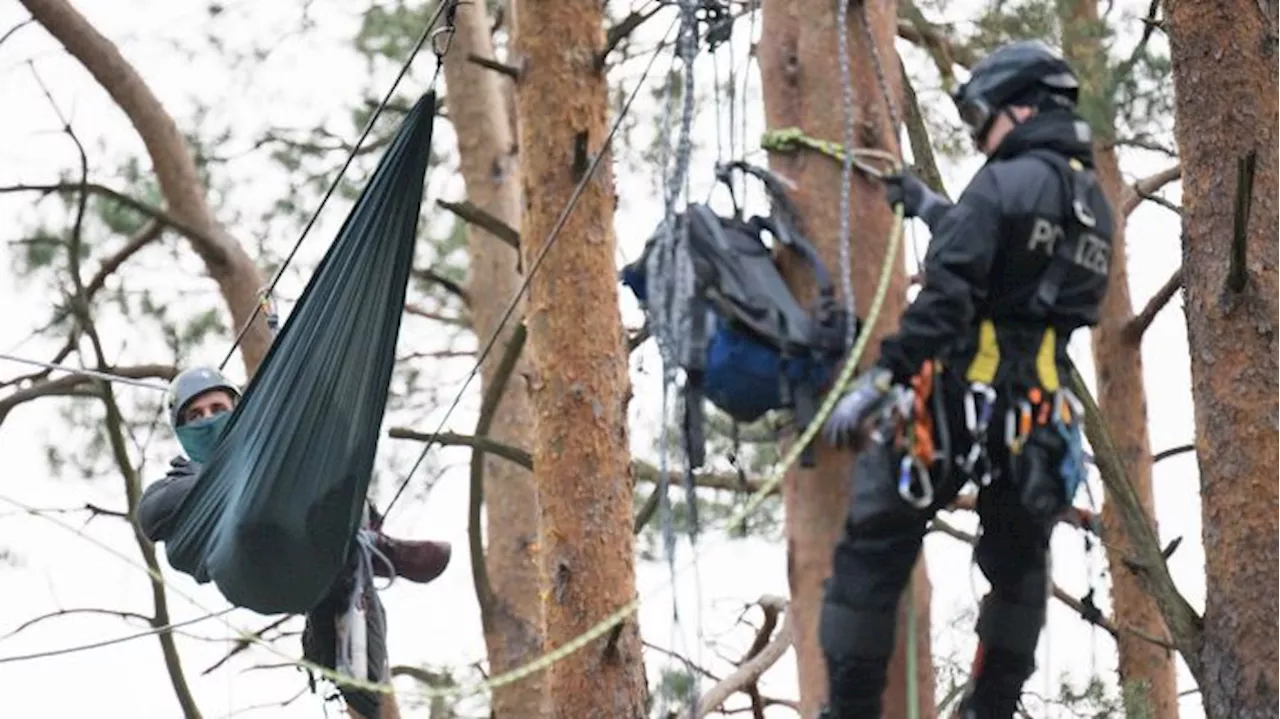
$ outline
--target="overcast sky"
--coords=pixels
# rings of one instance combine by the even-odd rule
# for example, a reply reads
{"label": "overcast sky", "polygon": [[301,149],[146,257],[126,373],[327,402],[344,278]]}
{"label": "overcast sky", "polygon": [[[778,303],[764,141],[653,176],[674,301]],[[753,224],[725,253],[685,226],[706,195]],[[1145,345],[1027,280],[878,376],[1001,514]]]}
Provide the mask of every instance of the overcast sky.
{"label": "overcast sky", "polygon": [[[116,43],[183,127],[191,127],[197,107],[205,107],[203,122],[232,131],[219,155],[237,157],[222,170],[233,186],[224,205],[252,217],[289,190],[282,174],[259,153],[242,154],[268,126],[305,129],[322,123],[354,140],[346,112],[365,92],[371,69],[350,48],[360,13],[328,0],[311,4],[312,30],[298,34],[298,4],[231,0],[211,22],[204,3],[185,0],[99,0],[77,4],[103,34]],[[60,609],[92,607],[150,614],[150,592],[127,526],[108,517],[84,525],[84,514],[53,515],[84,536],[45,519],[22,516],[8,501],[36,507],[123,506],[119,477],[51,476],[43,447],[51,443],[76,451],[59,413],[71,400],[47,400],[22,406],[0,428],[0,455],[6,463],[0,488],[0,547],[16,555],[15,566],[1,566],[0,637],[32,617]],[[113,616],[77,615],[55,618],[0,641],[0,686],[8,687],[7,716],[179,716],[156,641],[150,638],[43,659],[5,663],[4,658],[125,636],[142,628]],[[54,181],[77,158],[27,64],[32,63],[89,148],[92,168],[104,171],[143,148],[124,117],[82,68],[35,24],[0,44],[0,185]],[[392,663],[464,667],[484,657],[466,541],[466,452],[432,450],[444,475],[424,501],[408,502],[389,518],[388,530],[395,535],[449,539],[454,545],[453,564],[441,579],[425,587],[400,581],[382,594],[390,618]],[[641,566],[638,583],[645,600],[640,615],[646,640],[687,653],[723,675],[730,669],[709,643],[715,639],[732,659],[751,641],[749,629],[729,633],[741,606],[766,593],[786,595],[785,547],[754,539],[729,543],[710,536],[699,543],[698,570],[679,577],[682,633],[672,632],[670,594],[660,592],[666,570],[659,564]],[[185,629],[200,638],[179,639],[185,669],[206,718],[284,700],[306,687],[296,669],[252,669],[286,659],[257,648],[206,677],[199,674],[225,654],[229,627],[214,618]],[[1192,425],[1185,326],[1180,295],[1150,328],[1144,341],[1152,447],[1157,450],[1191,441]],[[1185,538],[1171,562],[1173,576],[1193,606],[1203,608],[1202,554],[1195,459],[1187,454],[1157,465],[1155,479],[1161,539]],[[960,611],[973,608],[986,586],[966,547],[947,537],[930,536],[925,544],[933,583],[935,652],[967,657],[974,645],[967,623],[960,632],[945,627]],[[1040,648],[1040,671],[1026,687],[1040,693],[1063,672],[1081,680],[1096,668],[1112,680],[1115,643],[1054,602]],[[1128,224],[1131,289],[1136,303],[1144,302],[1180,263],[1178,221],[1167,210],[1145,205]],[[47,318],[54,295],[46,287],[16,282],[7,262],[0,262],[0,351],[41,359],[50,358],[63,338],[26,339]],[[163,249],[141,253],[130,276],[165,291],[189,314],[222,303],[188,251],[176,270]],[[633,173],[625,163],[618,166],[620,259],[635,259],[660,210],[651,169]],[[647,454],[651,449],[660,393],[657,353],[650,342],[633,360],[632,448]],[[176,622],[228,606],[212,586],[201,587],[166,567],[171,614]],[[1068,592],[1083,593],[1089,569],[1079,533],[1062,528],[1054,537],[1055,578]],[[0,194],[0,234],[6,254],[34,220],[30,196]],[[323,253],[351,204],[334,198],[297,260],[307,268]],[[155,338],[109,325],[108,349],[124,363],[164,351]],[[705,195],[716,144],[709,111],[699,116],[698,139],[709,150],[693,168],[694,197]],[[274,50],[261,62],[229,70],[224,55],[202,38],[207,30],[231,50],[269,43]],[[794,660],[789,653],[766,677],[761,689],[771,696],[795,696]],[[145,481],[154,480],[177,445],[163,429],[152,448]],[[380,465],[405,470],[414,448],[383,441]],[[1125,155],[1125,174],[1136,178],[1164,168],[1167,160]],[[321,699],[309,695],[267,716],[315,717]],[[953,196],[978,166],[972,159],[943,167]],[[462,197],[461,180],[441,175],[427,191],[428,199]],[[282,233],[232,225],[242,238],[263,234],[278,254],[294,239]],[[0,34],[28,16],[16,2],[0,6]],[[238,610],[224,618],[237,628],[254,629],[269,620]],[[421,90],[433,67],[424,53],[406,83]],[[759,135],[758,75],[752,75],[750,139]],[[464,433],[474,421],[474,386],[470,403],[449,422]],[[396,69],[381,62],[371,72],[379,96]],[[633,327],[641,321],[629,292],[623,291],[624,320]],[[1090,375],[1087,338],[1080,336],[1072,353]],[[651,683],[669,662],[652,650],[647,655]],[[430,327],[407,319],[402,334],[418,342]],[[402,709],[412,717],[413,684],[400,680]],[[385,423],[429,426],[420,413],[408,412]],[[204,361],[218,361],[229,338],[211,340]],[[282,282],[281,295],[297,297],[305,275]],[[1183,718],[1201,717],[1195,695],[1183,698]],[[453,362],[440,375],[455,384],[468,365]],[[648,47],[670,20],[659,19],[645,27]],[[906,238],[923,248],[928,232],[915,222]],[[902,47],[912,71],[928,72],[922,57]],[[734,53],[741,68],[747,27],[742,23]],[[454,141],[442,122],[435,141],[438,150]],[[0,360],[0,378],[29,369]],[[646,91],[635,109],[642,114],[656,111]],[[277,643],[291,657],[298,649],[296,636]],[[150,390],[117,385],[125,400]],[[711,64],[702,57],[699,82],[710,81]],[[641,63],[622,71],[630,90]],[[1122,0],[1114,14],[1131,13],[1138,4]],[[953,523],[972,529],[973,517],[954,516]],[[786,709],[773,708],[768,716],[795,716]],[[1194,688],[1182,667],[1181,689]],[[692,556],[682,543],[681,562]]]}

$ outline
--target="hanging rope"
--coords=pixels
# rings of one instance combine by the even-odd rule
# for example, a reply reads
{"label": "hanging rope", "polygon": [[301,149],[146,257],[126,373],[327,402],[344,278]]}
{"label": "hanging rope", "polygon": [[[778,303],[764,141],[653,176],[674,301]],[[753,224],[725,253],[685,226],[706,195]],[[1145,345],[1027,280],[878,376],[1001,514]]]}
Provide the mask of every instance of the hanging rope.
{"label": "hanging rope", "polygon": [[613,140],[649,74],[660,52],[667,44],[667,38],[678,22],[678,18],[664,32],[663,39],[653,51],[639,79],[628,97],[599,149],[592,154],[592,160],[578,182],[536,256],[525,273],[520,285],[500,316],[497,325],[481,349],[476,360],[431,437],[425,444],[414,464],[401,481],[395,493],[382,514],[385,518],[405,489],[413,475],[421,465],[430,449],[435,445],[449,418],[461,401],[467,388],[492,350],[546,256],[555,244],[566,223],[603,158],[607,155]]}
{"label": "hanging rope", "polygon": [[[441,75],[444,57],[448,52],[455,30],[456,11],[459,0],[442,0],[403,62],[397,75],[388,90],[371,115],[334,179],[327,189],[294,245],[261,295],[259,303],[240,329],[226,355],[219,365],[219,370],[224,369],[259,314],[267,309],[271,294],[280,280],[351,164],[418,54],[429,38],[432,42],[432,49],[436,57],[436,67],[428,88],[433,90]],[[435,28],[443,17],[446,25],[440,29]]]}
{"label": "hanging rope", "polygon": [[[675,99],[670,76],[667,85],[661,149],[664,203],[664,220],[655,245],[647,260],[649,324],[662,358],[662,393],[657,492],[663,549],[670,579],[674,585],[676,542],[669,492],[669,446],[673,420],[671,407],[677,384],[678,368],[687,363],[689,349],[681,340],[692,333],[691,305],[694,294],[694,271],[688,249],[688,221],[677,219],[677,206],[682,196],[686,198],[692,146],[691,134],[694,109],[694,62],[697,51],[697,0],[679,0],[679,31],[677,36],[675,58],[683,63],[679,133],[673,159],[670,146]],[[692,538],[696,530],[696,495],[692,488],[692,478],[686,470],[687,515]],[[678,597],[672,592],[672,649],[681,626]],[[690,690],[696,694],[696,673],[689,672]],[[669,177],[666,169],[673,163],[674,167]],[[668,698],[665,693],[661,697],[664,704]]]}

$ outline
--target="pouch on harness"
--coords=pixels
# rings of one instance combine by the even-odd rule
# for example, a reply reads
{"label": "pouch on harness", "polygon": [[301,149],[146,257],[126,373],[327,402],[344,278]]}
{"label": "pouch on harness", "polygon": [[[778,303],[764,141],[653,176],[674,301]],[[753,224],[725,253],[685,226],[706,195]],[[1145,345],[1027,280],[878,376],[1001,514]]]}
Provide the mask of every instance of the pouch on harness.
{"label": "pouch on harness", "polygon": [[[801,430],[814,418],[820,397],[845,351],[847,312],[838,305],[830,276],[810,242],[801,234],[797,216],[777,178],[767,171],[741,161],[717,168],[717,178],[731,188],[729,172],[736,169],[759,178],[766,187],[773,209],[769,216],[744,219],[734,197],[735,215],[721,218],[704,204],[690,204],[684,214],[676,215],[675,236],[692,260],[694,283],[688,314],[690,330],[677,338],[677,356],[686,375],[684,387],[684,433],[690,469],[701,467],[705,459],[702,405],[704,397],[738,423],[753,422],[770,410],[791,409],[795,426]],[[787,286],[762,235],[766,230],[777,240],[775,244],[805,261],[812,273],[818,289],[815,309],[806,311]],[[650,290],[647,274],[648,258],[667,231],[664,222],[655,230],[641,258],[622,269],[622,280],[649,312]],[[812,467],[811,452],[806,448],[801,464]]]}

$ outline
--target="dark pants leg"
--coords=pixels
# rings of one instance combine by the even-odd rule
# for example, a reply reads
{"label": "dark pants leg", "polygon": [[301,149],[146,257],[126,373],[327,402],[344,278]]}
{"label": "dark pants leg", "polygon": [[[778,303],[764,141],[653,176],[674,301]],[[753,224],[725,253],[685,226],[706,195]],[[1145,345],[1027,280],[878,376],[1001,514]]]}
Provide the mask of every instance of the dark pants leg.
{"label": "dark pants leg", "polygon": [[1052,523],[1032,517],[1023,506],[1019,492],[1022,478],[1005,471],[989,486],[982,489],[978,498],[978,511],[983,529],[975,554],[977,563],[992,586],[982,603],[977,624],[979,643],[966,709],[974,719],[1008,719],[1013,716],[1022,687],[1035,669],[1034,653],[1045,621],[1048,592],[1048,554]]}
{"label": "dark pants leg", "polygon": [[924,509],[914,509],[899,496],[896,485],[899,456],[891,448],[877,445],[860,454],[855,462],[851,498],[844,534],[834,550],[832,578],[827,583],[820,621],[819,636],[828,664],[830,719],[878,719],[888,660],[894,648],[896,609],[918,555],[928,519],[954,498],[960,486],[952,478],[936,477],[934,505]]}

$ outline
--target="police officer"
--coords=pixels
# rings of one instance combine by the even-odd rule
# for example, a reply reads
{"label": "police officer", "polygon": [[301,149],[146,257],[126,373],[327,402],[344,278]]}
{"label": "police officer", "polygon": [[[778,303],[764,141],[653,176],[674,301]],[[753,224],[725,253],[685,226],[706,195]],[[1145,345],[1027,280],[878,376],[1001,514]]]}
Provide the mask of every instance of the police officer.
{"label": "police officer", "polygon": [[[977,508],[983,530],[974,553],[991,586],[977,619],[978,653],[959,715],[965,719],[1009,719],[1035,666],[1034,653],[1046,615],[1049,540],[1054,521],[1066,508],[1083,475],[1078,404],[1063,385],[1069,376],[1068,339],[1076,327],[1094,325],[1107,284],[1113,213],[1092,174],[1091,131],[1076,111],[1078,80],[1065,59],[1041,41],[1022,41],[1003,46],[978,63],[953,97],[977,147],[989,158],[953,206],[908,173],[888,179],[889,201],[903,203],[906,216],[922,217],[932,230],[921,292],[902,315],[898,333],[883,340],[877,364],[857,379],[824,428],[826,439],[838,446],[866,446],[855,461],[852,498],[843,536],[836,548],[820,621],[820,637],[828,665],[830,693],[824,716],[830,719],[879,719],[887,665],[894,645],[896,607],[917,558],[928,521],[971,480],[979,485]],[[932,443],[903,444],[920,421]],[[929,444],[933,454],[921,458],[917,447]],[[929,402],[909,400],[923,397],[931,376]],[[926,382],[907,395],[913,378]]]}

